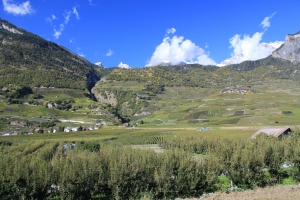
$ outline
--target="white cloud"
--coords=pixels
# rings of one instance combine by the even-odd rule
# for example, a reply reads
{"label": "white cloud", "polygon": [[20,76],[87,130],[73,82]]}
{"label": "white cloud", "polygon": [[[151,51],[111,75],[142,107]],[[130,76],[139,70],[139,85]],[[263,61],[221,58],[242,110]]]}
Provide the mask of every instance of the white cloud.
{"label": "white cloud", "polygon": [[106,56],[112,56],[114,53],[110,48],[106,54]]}
{"label": "white cloud", "polygon": [[248,35],[244,35],[242,38],[241,36],[237,34],[230,39],[230,44],[232,49],[233,47],[233,51],[232,55],[241,55],[240,60],[255,60],[260,58],[266,56],[265,53],[264,49],[261,47],[260,42],[264,33],[262,32],[256,32],[252,37]]}
{"label": "white cloud", "polygon": [[230,47],[233,48],[232,57],[236,57],[235,58],[232,64],[240,63],[247,60],[256,60],[264,58],[268,56],[276,49],[280,47],[280,46],[284,43],[280,41],[269,43],[261,43],[262,38],[264,34],[264,32],[257,32],[251,36],[247,35],[245,35],[242,37],[238,34],[234,36],[230,39]]}
{"label": "white cloud", "polygon": [[122,68],[129,69],[130,67],[130,66],[124,63],[120,62],[121,63],[117,66],[120,68]]}
{"label": "white cloud", "polygon": [[89,4],[89,5],[94,6],[96,6],[96,4],[94,4],[92,0],[88,0]]}
{"label": "white cloud", "polygon": [[263,21],[262,21],[260,25],[264,28],[266,29],[270,27],[270,20],[276,13],[275,11],[271,16],[265,17]]}
{"label": "white cloud", "polygon": [[4,8],[5,11],[11,14],[16,15],[24,15],[33,13],[34,11],[30,4],[30,1],[27,1],[20,4],[15,4],[13,0],[2,0]]}
{"label": "white cloud", "polygon": [[70,41],[71,45],[72,44],[76,42],[74,38],[71,38]]}
{"label": "white cloud", "polygon": [[72,8],[73,10],[73,14],[77,15],[76,16],[76,19],[79,20],[80,19],[79,14],[77,10],[76,6]]}
{"label": "white cloud", "polygon": [[64,19],[65,19],[64,23],[67,24],[68,24],[69,20],[70,20],[71,12],[72,11],[66,11],[64,14]]}
{"label": "white cloud", "polygon": [[60,28],[58,30],[55,28],[54,27],[54,32],[53,36],[57,39],[59,39],[59,38],[62,33],[64,29],[64,24],[60,24]]}
{"label": "white cloud", "polygon": [[97,62],[94,64],[101,67],[105,67],[102,62]]}
{"label": "white cloud", "polygon": [[[55,39],[59,39],[59,38],[64,30],[66,25],[67,25],[70,20],[72,12],[76,17],[78,21],[80,18],[78,13],[77,8],[75,5],[72,9],[72,11],[65,11],[64,15],[63,13],[64,18],[64,22],[60,24],[60,28],[58,29],[54,28],[54,32],[53,37],[54,35]],[[57,17],[53,15],[52,14],[52,19],[51,18],[45,19],[48,21],[52,22],[53,19],[58,19],[57,18]],[[72,44],[71,40],[70,41]]]}
{"label": "white cloud", "polygon": [[[164,38],[161,44],[157,46],[150,60],[147,64],[146,66],[154,66],[158,65],[162,63],[169,63],[173,65],[179,64],[183,62],[188,63],[196,63],[206,65],[212,65],[216,64],[203,49],[199,47],[194,43],[190,40],[186,39],[185,41],[183,36],[179,36],[179,37],[175,35],[171,38],[168,36]],[[167,31],[168,34],[168,32],[172,33],[169,28]]]}
{"label": "white cloud", "polygon": [[173,34],[177,31],[176,30],[175,28],[169,28],[171,29],[167,29],[166,32],[168,34]]}
{"label": "white cloud", "polygon": [[84,57],[87,56],[82,53],[77,54],[82,57]]}
{"label": "white cloud", "polygon": [[49,21],[51,25],[53,20],[57,20],[58,18],[53,14],[52,13],[51,17],[46,18],[46,20],[48,23]]}
{"label": "white cloud", "polygon": [[242,36],[238,34],[234,35],[229,41],[230,42],[230,46],[233,50],[231,54],[232,57],[225,60],[219,64],[219,66],[223,66],[231,64],[235,64],[240,63],[247,60],[256,60],[264,58],[268,56],[276,49],[280,47],[283,43],[282,41],[278,41],[270,43],[261,43],[263,36],[270,25],[270,19],[274,16],[275,12],[271,16],[264,18],[264,19],[260,25],[262,25],[265,31],[261,32],[257,32],[255,33],[251,36],[247,34],[243,36]]}

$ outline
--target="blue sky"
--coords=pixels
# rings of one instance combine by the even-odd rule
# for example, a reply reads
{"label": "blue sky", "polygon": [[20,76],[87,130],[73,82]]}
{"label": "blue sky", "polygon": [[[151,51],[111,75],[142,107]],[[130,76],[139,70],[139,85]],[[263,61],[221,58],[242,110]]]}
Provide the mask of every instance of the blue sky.
{"label": "blue sky", "polygon": [[270,54],[270,49],[266,49],[262,44],[269,43],[274,46],[281,44],[280,41],[284,41],[286,34],[293,34],[300,31],[300,0],[275,1],[241,0],[76,0],[2,0],[2,9],[0,9],[0,17],[24,29],[40,36],[47,40],[57,43],[84,57],[92,63],[101,62],[107,67],[117,66],[122,62],[132,67],[143,67],[147,65],[155,65],[165,61],[175,65],[181,62],[207,64],[218,64],[234,55],[237,63],[246,60],[255,60]]}

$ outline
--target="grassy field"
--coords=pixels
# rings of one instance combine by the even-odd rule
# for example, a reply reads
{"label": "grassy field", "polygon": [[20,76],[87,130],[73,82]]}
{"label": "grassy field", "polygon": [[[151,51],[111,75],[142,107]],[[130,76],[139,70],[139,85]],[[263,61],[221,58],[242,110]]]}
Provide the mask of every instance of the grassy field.
{"label": "grassy field", "polygon": [[[295,126],[299,125],[300,109],[300,90],[298,83],[290,81],[273,81],[264,83],[251,87],[254,92],[248,93],[221,93],[221,89],[208,88],[180,87],[165,88],[165,92],[157,95],[148,100],[148,104],[142,111],[149,111],[153,114],[135,117],[129,123],[134,124],[142,120],[143,124],[138,125],[139,128],[162,128],[166,129],[179,128],[199,130],[201,126],[210,127],[210,133],[217,129],[219,135],[230,134],[219,127],[252,127],[255,129],[266,126]],[[82,90],[54,88],[36,88],[33,93],[43,95],[44,98],[39,100],[44,104],[38,106],[25,104],[17,105],[18,104],[6,105],[6,98],[0,97],[0,115],[7,118],[16,117],[26,118],[30,120],[47,119],[51,117],[55,117],[67,121],[59,125],[66,126],[76,126],[76,122],[81,121],[83,125],[91,125],[100,120],[106,120],[105,111],[96,109],[104,106],[101,103],[95,102],[85,97]],[[143,91],[144,85],[136,82],[127,82],[108,81],[99,84],[97,87],[104,88],[129,90],[139,92]],[[67,111],[46,108],[46,102],[55,100],[75,100],[73,106],[79,108],[74,111],[71,110]],[[12,130],[7,124],[0,123],[0,132]],[[24,100],[32,98],[33,94],[24,97]],[[239,134],[243,135],[243,131]]]}
{"label": "grassy field", "polygon": [[120,127],[106,127],[101,129],[92,131],[71,132],[69,133],[64,132],[60,133],[38,134],[29,135],[9,136],[4,136],[0,138],[0,141],[24,141],[43,140],[64,141],[68,142],[81,141],[109,141],[112,143],[123,145],[143,145],[156,144],[161,141],[171,139],[177,138],[184,139],[192,137],[196,138],[207,137],[224,138],[235,139],[248,138],[259,129],[256,127],[233,128],[223,127],[209,127],[209,131],[201,131],[197,128],[138,128],[132,129]]}

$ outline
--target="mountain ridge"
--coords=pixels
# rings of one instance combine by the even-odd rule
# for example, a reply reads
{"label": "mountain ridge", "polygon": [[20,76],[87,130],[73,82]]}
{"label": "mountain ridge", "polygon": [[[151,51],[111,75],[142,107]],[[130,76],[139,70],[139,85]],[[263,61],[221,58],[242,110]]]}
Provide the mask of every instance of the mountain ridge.
{"label": "mountain ridge", "polygon": [[[47,41],[39,36],[17,27],[5,20],[0,19],[0,78],[1,76],[0,86],[11,84],[27,85],[31,87],[60,87],[64,88],[91,89],[94,84],[91,80],[100,80],[101,72],[104,68],[99,68],[95,71],[95,65],[64,47],[53,42]],[[92,79],[87,77],[93,77]]]}

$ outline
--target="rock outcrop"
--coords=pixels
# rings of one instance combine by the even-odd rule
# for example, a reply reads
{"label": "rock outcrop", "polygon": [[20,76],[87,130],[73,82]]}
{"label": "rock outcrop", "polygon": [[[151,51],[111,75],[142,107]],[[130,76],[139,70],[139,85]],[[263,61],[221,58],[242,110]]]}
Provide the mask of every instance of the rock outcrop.
{"label": "rock outcrop", "polygon": [[117,105],[117,99],[115,97],[113,92],[109,91],[98,91],[98,90],[94,88],[93,87],[91,91],[94,96],[98,102],[100,102],[105,104],[109,104],[114,106]]}
{"label": "rock outcrop", "polygon": [[272,53],[272,57],[279,58],[286,60],[288,60],[294,63],[299,63],[300,61],[300,32],[297,33],[293,35],[289,34],[286,36],[286,40],[284,44],[279,48]]}

